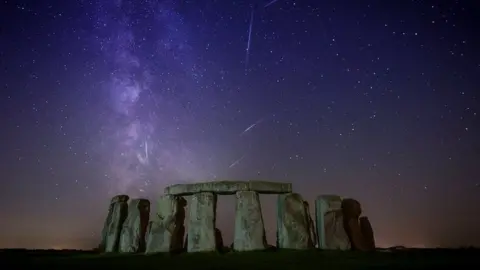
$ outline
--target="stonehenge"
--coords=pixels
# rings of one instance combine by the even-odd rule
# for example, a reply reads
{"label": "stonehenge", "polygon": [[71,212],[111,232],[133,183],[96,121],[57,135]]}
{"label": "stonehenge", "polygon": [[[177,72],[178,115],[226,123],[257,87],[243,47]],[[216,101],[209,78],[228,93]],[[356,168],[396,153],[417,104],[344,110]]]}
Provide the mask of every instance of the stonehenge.
{"label": "stonehenge", "polygon": [[99,249],[103,252],[142,253],[149,254],[167,252],[210,252],[223,250],[223,241],[221,233],[216,226],[216,217],[217,199],[219,195],[234,195],[236,200],[235,206],[234,231],[232,249],[239,252],[268,249],[260,199],[260,194],[277,194],[277,248],[302,250],[315,248],[328,249],[370,251],[375,249],[375,243],[373,229],[367,217],[363,216],[360,203],[356,200],[335,195],[321,195],[314,200],[315,215],[313,219],[310,213],[309,204],[300,194],[292,192],[292,184],[262,181],[216,181],[212,182],[173,185],[165,188],[164,195],[159,196],[156,213],[150,213],[150,201],[141,198],[131,199],[126,195],[119,195],[112,198],[109,205],[108,212],[102,231]]}

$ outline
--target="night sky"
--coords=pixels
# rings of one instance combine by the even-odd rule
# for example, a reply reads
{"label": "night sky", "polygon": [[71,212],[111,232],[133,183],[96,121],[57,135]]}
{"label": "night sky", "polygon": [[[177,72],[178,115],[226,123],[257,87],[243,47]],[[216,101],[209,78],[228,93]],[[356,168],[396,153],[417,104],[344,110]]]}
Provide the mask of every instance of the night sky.
{"label": "night sky", "polygon": [[[313,206],[314,197],[323,194],[337,194],[358,199],[373,225],[378,246],[402,245],[419,247],[480,245],[480,54],[480,40],[476,27],[480,10],[477,1],[286,0],[262,1],[193,0],[189,1],[119,0],[44,0],[40,1],[0,0],[0,247],[49,248],[92,248],[98,244],[110,197],[120,193],[155,200],[169,184],[219,180],[246,180],[253,179],[289,182]],[[219,199],[217,223],[228,245],[232,242],[234,198],[226,196]],[[273,245],[275,234],[275,195],[263,195],[262,200],[268,240]]]}

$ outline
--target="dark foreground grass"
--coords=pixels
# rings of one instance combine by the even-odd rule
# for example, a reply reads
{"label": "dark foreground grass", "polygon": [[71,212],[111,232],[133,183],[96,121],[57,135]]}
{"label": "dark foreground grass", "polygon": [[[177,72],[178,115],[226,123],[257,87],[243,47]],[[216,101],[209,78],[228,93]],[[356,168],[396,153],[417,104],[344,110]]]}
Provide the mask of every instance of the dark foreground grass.
{"label": "dark foreground grass", "polygon": [[230,253],[225,254],[211,253],[181,254],[176,255],[166,254],[145,255],[141,254],[134,255],[96,254],[92,252],[64,251],[44,251],[8,250],[0,252],[0,258],[1,264],[7,264],[7,269],[28,269],[41,269],[83,269],[92,270],[97,267],[102,267],[106,269],[153,269],[186,270],[190,269],[201,270],[214,270],[245,269],[249,270],[264,269],[273,269],[277,270],[288,269],[440,269],[480,269],[480,249],[412,249],[391,252],[380,251],[369,253],[313,250],[305,251],[293,251],[287,250],[277,251]]}

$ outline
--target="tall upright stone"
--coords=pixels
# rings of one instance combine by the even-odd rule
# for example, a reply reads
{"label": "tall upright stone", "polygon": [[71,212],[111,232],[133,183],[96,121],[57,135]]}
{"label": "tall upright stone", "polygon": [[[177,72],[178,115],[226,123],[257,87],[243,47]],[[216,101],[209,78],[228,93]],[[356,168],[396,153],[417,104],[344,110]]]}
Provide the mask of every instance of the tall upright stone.
{"label": "tall upright stone", "polygon": [[145,239],[147,227],[149,223],[150,207],[150,202],[146,199],[134,199],[130,201],[128,209],[128,215],[123,225],[120,238],[119,247],[119,251],[123,253],[133,253],[144,252],[145,250],[146,243]]}
{"label": "tall upright stone", "polygon": [[186,203],[185,198],[171,195],[164,195],[159,198],[157,212],[153,219],[150,223],[147,235],[147,242],[146,253],[175,252],[183,249],[183,240],[185,232],[184,220],[185,218],[185,207]]}
{"label": "tall upright stone", "polygon": [[128,202],[129,198],[129,196],[125,195],[117,195],[112,198],[109,204],[107,216],[104,222],[104,223],[101,234],[101,241],[99,245],[99,250],[104,253],[106,246],[106,242],[108,233],[109,225],[112,221],[113,211],[115,203],[120,202]]}
{"label": "tall upright stone", "polygon": [[202,252],[215,251],[216,249],[215,229],[216,213],[216,206],[217,198],[215,194],[210,192],[200,192],[192,195],[189,206],[188,233],[188,248],[187,246],[188,252]]}
{"label": "tall upright stone", "polygon": [[311,243],[308,218],[303,198],[298,193],[290,193],[288,194],[283,194],[278,196],[278,206],[277,226],[278,248],[295,249],[307,249],[312,247]]}
{"label": "tall upright stone", "polygon": [[112,198],[109,210],[106,221],[104,227],[104,232],[102,232],[102,237],[104,234],[104,245],[103,252],[117,252],[119,247],[119,242],[122,228],[123,224],[127,217],[128,213],[128,204],[127,202],[129,198],[127,195],[119,195]]}
{"label": "tall upright stone", "polygon": [[234,250],[239,251],[246,251],[261,250],[265,249],[267,245],[260,201],[258,192],[253,191],[238,191],[236,195],[235,229],[234,234]]}
{"label": "tall upright stone", "polygon": [[335,195],[323,195],[318,197],[317,198],[315,204],[315,211],[317,226],[318,247],[321,249],[334,249],[347,250],[351,248],[351,244],[348,235],[345,230],[343,222],[344,222],[344,218],[342,210],[342,197]]}

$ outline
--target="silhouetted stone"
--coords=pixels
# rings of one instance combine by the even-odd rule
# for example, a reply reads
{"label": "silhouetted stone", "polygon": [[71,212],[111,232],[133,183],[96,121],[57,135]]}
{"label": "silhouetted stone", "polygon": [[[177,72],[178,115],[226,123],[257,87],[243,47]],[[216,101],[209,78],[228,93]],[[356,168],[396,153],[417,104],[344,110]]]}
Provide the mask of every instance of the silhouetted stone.
{"label": "silhouetted stone", "polygon": [[129,198],[127,195],[119,195],[112,198],[109,211],[105,225],[107,229],[105,231],[105,245],[104,252],[117,252],[119,247],[119,242],[122,228],[123,224],[127,217],[128,213],[128,204],[127,202]]}
{"label": "silhouetted stone", "polygon": [[188,252],[196,252],[215,251],[216,249],[215,233],[216,205],[216,195],[210,192],[203,192],[192,195],[189,207],[188,232],[188,247],[187,245]]}
{"label": "silhouetted stone", "polygon": [[376,249],[375,248],[375,241],[373,229],[369,220],[368,217],[364,216],[359,218],[360,224],[360,228],[366,242],[368,248],[372,250]]}
{"label": "silhouetted stone", "polygon": [[[360,225],[359,218],[362,212],[361,208],[361,204],[357,201],[353,199],[344,199],[342,202],[342,209],[344,217],[344,227],[347,234],[351,242],[351,247],[353,250],[368,251],[373,249],[370,242],[366,240],[364,236]],[[371,236],[373,238],[373,231]],[[363,226],[369,226],[368,224]]]}
{"label": "silhouetted stone", "polygon": [[120,238],[119,245],[119,251],[123,253],[128,253],[145,252],[145,239],[148,223],[149,225],[150,206],[150,202],[145,199],[134,199],[130,201],[128,209],[128,215],[123,225]]}
{"label": "silhouetted stone", "polygon": [[236,193],[235,227],[234,238],[234,249],[237,251],[246,251],[261,250],[266,249],[264,224],[262,215],[260,202],[258,193],[253,191],[240,191]]}
{"label": "silhouetted stone", "polygon": [[283,194],[278,196],[278,220],[279,218],[278,227],[278,248],[297,249],[307,249],[312,247],[311,243],[309,227],[308,214],[307,214],[303,199],[298,193],[290,193],[288,194]]}
{"label": "silhouetted stone", "polygon": [[170,195],[164,195],[159,198],[157,212],[149,226],[147,237],[147,244],[146,253],[171,252],[176,252],[183,249],[183,239],[185,232],[184,219],[185,221],[185,208],[186,202],[184,198]]}
{"label": "silhouetted stone", "polygon": [[344,228],[344,224],[342,208],[342,197],[335,195],[324,195],[317,197],[315,204],[315,212],[317,223],[317,229],[318,247],[321,249],[334,249],[347,250],[351,248],[350,240],[347,233]]}

